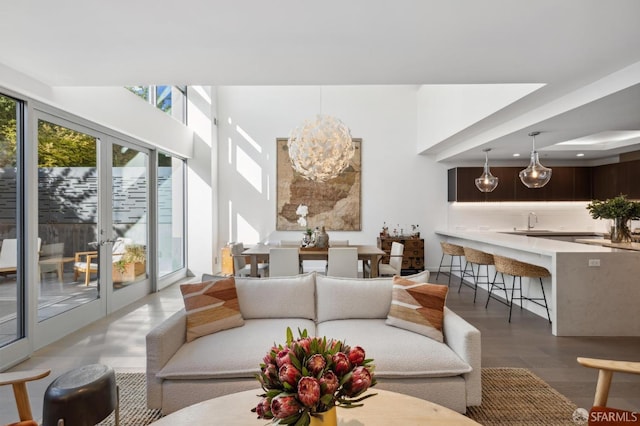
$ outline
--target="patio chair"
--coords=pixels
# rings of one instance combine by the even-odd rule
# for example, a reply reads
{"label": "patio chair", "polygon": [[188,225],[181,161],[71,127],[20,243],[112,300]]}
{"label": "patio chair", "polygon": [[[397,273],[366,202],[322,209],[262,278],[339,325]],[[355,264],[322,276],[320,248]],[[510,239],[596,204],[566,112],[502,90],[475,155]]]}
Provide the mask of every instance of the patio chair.
{"label": "patio chair", "polygon": [[[4,239],[0,248],[0,275],[4,275],[15,274],[17,273],[18,254],[17,239]],[[42,240],[39,237],[37,241],[38,243],[37,249],[40,253],[41,244]]]}
{"label": "patio chair", "polygon": [[[98,251],[94,250],[95,251],[84,251],[75,253],[74,266],[74,281],[77,281],[80,274],[84,274],[85,278],[85,285],[88,286],[90,281],[91,274],[94,274],[98,272],[98,265],[97,261],[98,257]],[[112,262],[114,263],[118,261],[125,252],[125,246],[132,244],[132,240],[128,238],[116,238],[112,248]]]}
{"label": "patio chair", "polygon": [[34,420],[31,407],[27,386],[27,382],[41,379],[49,375],[50,369],[44,369],[42,370],[33,370],[10,372],[0,373],[0,386],[7,385],[11,385],[13,389],[14,397],[20,421],[16,423],[11,423],[7,426],[38,426],[38,422]]}

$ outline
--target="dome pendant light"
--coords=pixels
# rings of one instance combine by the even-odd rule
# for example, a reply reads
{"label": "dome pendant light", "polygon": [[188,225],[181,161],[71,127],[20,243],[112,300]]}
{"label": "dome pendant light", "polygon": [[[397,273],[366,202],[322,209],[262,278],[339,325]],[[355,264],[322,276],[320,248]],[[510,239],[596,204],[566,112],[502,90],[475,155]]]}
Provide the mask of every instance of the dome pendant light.
{"label": "dome pendant light", "polygon": [[498,186],[499,179],[491,174],[488,164],[488,152],[491,151],[491,148],[482,149],[485,154],[485,158],[484,171],[481,176],[475,179],[475,184],[478,189],[479,190],[484,193],[491,192]]}
{"label": "dome pendant light", "polygon": [[535,149],[535,138],[541,132],[535,131],[528,134],[533,137],[533,143],[529,167],[519,172],[519,176],[523,184],[529,188],[542,188],[550,181],[552,173],[552,169],[542,166],[539,161],[538,153]]}

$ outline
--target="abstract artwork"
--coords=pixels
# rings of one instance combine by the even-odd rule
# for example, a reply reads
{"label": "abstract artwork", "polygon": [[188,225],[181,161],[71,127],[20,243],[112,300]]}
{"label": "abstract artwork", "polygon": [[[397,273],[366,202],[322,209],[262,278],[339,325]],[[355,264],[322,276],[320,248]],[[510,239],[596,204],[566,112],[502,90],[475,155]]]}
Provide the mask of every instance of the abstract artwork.
{"label": "abstract artwork", "polygon": [[354,155],[347,169],[339,176],[324,182],[316,182],[304,179],[298,173],[293,170],[288,154],[286,138],[277,138],[277,218],[276,229],[280,231],[305,231],[298,223],[299,216],[295,213],[300,204],[308,206],[307,228],[324,227],[328,231],[361,231],[361,139],[352,139],[356,149]]}

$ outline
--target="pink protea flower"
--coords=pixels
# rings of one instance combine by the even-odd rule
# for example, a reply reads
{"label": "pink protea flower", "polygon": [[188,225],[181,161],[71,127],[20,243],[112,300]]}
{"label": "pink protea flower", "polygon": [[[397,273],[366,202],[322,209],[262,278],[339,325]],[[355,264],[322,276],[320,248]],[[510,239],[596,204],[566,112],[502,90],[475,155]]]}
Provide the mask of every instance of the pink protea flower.
{"label": "pink protea flower", "polygon": [[316,405],[319,401],[320,397],[320,386],[319,381],[312,377],[302,377],[298,383],[298,399],[304,406],[308,407],[312,407]]}
{"label": "pink protea flower", "polygon": [[296,400],[295,396],[290,395],[288,396],[276,396],[271,402],[271,411],[274,417],[279,419],[283,419],[293,415],[299,412],[302,407],[300,405]]}
{"label": "pink protea flower", "polygon": [[311,338],[306,337],[308,338],[304,338],[297,340],[294,344],[294,349],[296,346],[302,348],[305,354],[309,354],[311,352],[310,348],[311,342]]}
{"label": "pink protea flower", "polygon": [[291,385],[291,386],[295,386],[300,378],[302,374],[291,364],[283,364],[279,370],[279,377],[280,381],[285,382]]}
{"label": "pink protea flower", "polygon": [[272,413],[270,403],[271,405],[271,400],[267,398],[263,398],[258,404],[256,407],[255,411],[259,419],[260,418],[265,419],[269,419],[273,418],[273,414]]}
{"label": "pink protea flower", "polygon": [[367,368],[360,366],[355,368],[354,368],[349,379],[342,385],[346,395],[352,397],[357,395],[370,387],[372,381],[370,373]]}
{"label": "pink protea flower", "polygon": [[341,352],[334,354],[332,360],[335,365],[334,370],[337,375],[341,376],[347,373],[350,369],[350,363],[348,358],[346,354]]}
{"label": "pink protea flower", "polygon": [[321,386],[323,395],[335,393],[339,386],[339,382],[337,376],[331,371],[327,371],[322,377],[319,381]]}
{"label": "pink protea flower", "polygon": [[276,364],[276,360],[275,353],[276,355],[279,351],[278,347],[274,346],[273,346],[269,352],[263,357],[263,362],[266,364],[272,363]]}
{"label": "pink protea flower", "polygon": [[274,364],[268,364],[261,370],[264,376],[262,381],[264,385],[271,386],[277,384],[279,378],[278,367]]}
{"label": "pink protea flower", "polygon": [[291,364],[290,355],[291,350],[287,347],[278,352],[276,356],[276,363],[279,368],[283,365],[286,364]]}
{"label": "pink protea flower", "polygon": [[320,354],[315,354],[309,358],[307,362],[307,367],[314,376],[318,375],[326,366],[326,361],[324,357]]}
{"label": "pink protea flower", "polygon": [[351,364],[356,366],[360,365],[364,362],[365,358],[365,352],[363,348],[359,346],[356,346],[351,348],[348,354],[348,358]]}

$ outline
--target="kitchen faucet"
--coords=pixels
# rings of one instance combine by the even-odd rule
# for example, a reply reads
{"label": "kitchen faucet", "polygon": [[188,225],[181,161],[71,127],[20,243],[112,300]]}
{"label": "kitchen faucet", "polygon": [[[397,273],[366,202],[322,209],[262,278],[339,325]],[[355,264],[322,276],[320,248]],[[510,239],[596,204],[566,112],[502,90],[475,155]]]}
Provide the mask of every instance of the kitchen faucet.
{"label": "kitchen faucet", "polygon": [[[529,230],[533,229],[535,225],[538,221],[538,219],[537,215],[533,212],[529,212],[528,217],[528,222],[527,229]],[[532,220],[531,221],[532,217],[536,220],[533,223]]]}

